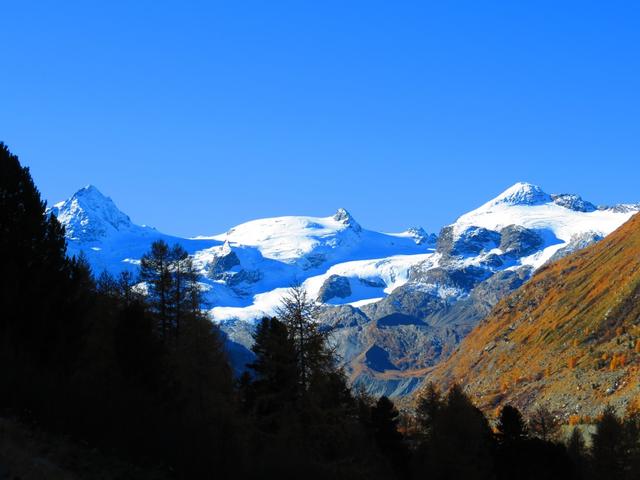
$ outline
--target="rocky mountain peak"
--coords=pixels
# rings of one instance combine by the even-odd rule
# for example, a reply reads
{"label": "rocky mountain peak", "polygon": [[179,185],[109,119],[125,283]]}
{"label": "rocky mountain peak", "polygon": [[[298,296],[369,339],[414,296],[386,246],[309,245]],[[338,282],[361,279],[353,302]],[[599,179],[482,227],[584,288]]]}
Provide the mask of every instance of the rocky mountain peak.
{"label": "rocky mountain peak", "polygon": [[551,197],[554,203],[556,204],[575,211],[584,212],[592,212],[597,210],[596,206],[589,202],[582,199],[579,195],[571,194],[552,194]]}
{"label": "rocky mountain peak", "polygon": [[524,182],[518,182],[506,190],[489,203],[496,205],[498,204],[519,205],[537,205],[546,203],[552,200],[551,196],[543,191],[539,186]]}
{"label": "rocky mountain peak", "polygon": [[51,210],[65,227],[69,237],[85,241],[95,241],[105,236],[108,232],[129,230],[133,225],[129,217],[117,208],[112,199],[104,195],[94,185],[87,185],[68,199],[55,205]]}
{"label": "rocky mountain peak", "polygon": [[345,225],[350,227],[357,232],[362,231],[360,226],[353,217],[347,210],[343,208],[339,208],[335,214],[334,213],[333,219],[344,224]]}

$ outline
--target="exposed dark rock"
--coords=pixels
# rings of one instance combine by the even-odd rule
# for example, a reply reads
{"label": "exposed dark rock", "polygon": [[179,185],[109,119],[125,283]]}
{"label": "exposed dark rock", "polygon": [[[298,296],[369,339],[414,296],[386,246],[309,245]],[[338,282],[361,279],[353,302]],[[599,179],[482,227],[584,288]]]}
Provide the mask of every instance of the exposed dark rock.
{"label": "exposed dark rock", "polygon": [[302,268],[306,270],[312,268],[316,268],[320,266],[327,261],[326,255],[320,253],[311,254],[306,256],[301,260]]}
{"label": "exposed dark rock", "polygon": [[339,208],[333,218],[338,221],[348,226],[358,234],[362,229],[361,227],[347,210],[343,208]]}
{"label": "exposed dark rock", "polygon": [[406,284],[397,288],[381,301],[361,307],[361,310],[370,318],[378,319],[392,314],[399,313],[420,319],[426,317],[446,305],[446,302],[439,297],[428,291],[422,289],[418,286],[414,284]]}
{"label": "exposed dark rock", "polygon": [[518,225],[509,225],[500,231],[501,238],[499,248],[506,254],[518,257],[526,256],[531,254],[538,250],[544,243],[543,239],[539,234],[534,231]]}
{"label": "exposed dark rock", "polygon": [[[410,283],[398,288],[381,301],[358,308],[347,306],[333,307],[328,305],[323,311],[321,321],[332,326],[332,336],[339,355],[346,367],[347,372],[360,372],[350,379],[356,387],[363,387],[369,394],[407,395],[420,383],[411,381],[412,377],[394,378],[388,377],[389,365],[381,363],[383,359],[402,371],[416,370],[433,366],[450,355],[460,342],[491,309],[500,300],[523,284],[530,277],[531,267],[524,267],[516,270],[501,271],[476,283],[467,296],[453,302],[443,300],[422,284]],[[361,352],[373,344],[385,353],[375,350],[363,359],[368,370],[356,366]],[[448,281],[456,276],[454,272],[446,272],[443,277]],[[386,370],[384,378],[376,376]],[[421,376],[416,374],[415,380]]]}
{"label": "exposed dark rock", "polygon": [[348,297],[352,294],[349,279],[345,277],[337,275],[332,275],[326,279],[320,289],[317,298],[319,302],[325,303],[334,298],[344,298]]}
{"label": "exposed dark rock", "polygon": [[442,228],[436,242],[436,252],[445,255],[449,255],[453,249],[453,226],[449,225]]}
{"label": "exposed dark rock", "polygon": [[324,306],[319,313],[319,319],[321,323],[329,326],[334,329],[346,328],[351,327],[355,327],[363,325],[370,321],[368,317],[358,308],[348,305],[338,305],[336,306]]}
{"label": "exposed dark rock", "polygon": [[365,279],[360,277],[359,282],[366,286],[376,288],[384,288],[387,286],[386,285],[383,281],[378,279],[374,280]]}
{"label": "exposed dark rock", "polygon": [[417,270],[411,274],[410,280],[429,285],[435,285],[454,288],[460,290],[465,291],[469,290],[492,274],[493,273],[484,268],[472,265],[459,268],[450,268],[436,267],[423,271]]}
{"label": "exposed dark rock", "polygon": [[387,370],[397,370],[397,368],[389,359],[389,355],[387,351],[377,345],[373,345],[366,351],[365,356],[365,364],[371,369],[379,372],[383,372]]}
{"label": "exposed dark rock", "polygon": [[420,384],[422,380],[422,376],[414,377],[407,377],[389,378],[381,379],[369,374],[365,372],[356,379],[353,384],[355,389],[363,388],[366,393],[376,398],[386,396],[391,398],[404,396],[408,395],[416,389]]}
{"label": "exposed dark rock", "polygon": [[595,232],[587,232],[579,235],[574,235],[570,240],[567,245],[560,249],[549,259],[548,263],[556,261],[576,251],[584,248],[604,238],[599,234]]}
{"label": "exposed dark rock", "polygon": [[435,245],[437,240],[437,236],[432,233],[428,233],[421,227],[412,227],[406,231],[414,238],[416,245]]}
{"label": "exposed dark rock", "polygon": [[463,256],[476,255],[484,251],[488,251],[498,246],[501,240],[500,233],[479,227],[470,227],[455,238],[452,226],[447,226],[442,229],[438,238],[435,250],[445,256]]}
{"label": "exposed dark rock", "polygon": [[401,313],[394,313],[381,317],[377,321],[378,327],[390,327],[402,325],[419,325],[423,323],[415,317]]}
{"label": "exposed dark rock", "polygon": [[237,255],[233,250],[229,250],[226,254],[215,257],[209,264],[207,268],[209,276],[214,279],[219,279],[224,273],[228,271],[235,266],[240,265],[240,261]]}
{"label": "exposed dark rock", "polygon": [[553,202],[559,205],[572,210],[582,212],[591,212],[596,210],[597,208],[591,203],[582,199],[579,195],[571,194],[552,194],[551,197],[553,200]]}

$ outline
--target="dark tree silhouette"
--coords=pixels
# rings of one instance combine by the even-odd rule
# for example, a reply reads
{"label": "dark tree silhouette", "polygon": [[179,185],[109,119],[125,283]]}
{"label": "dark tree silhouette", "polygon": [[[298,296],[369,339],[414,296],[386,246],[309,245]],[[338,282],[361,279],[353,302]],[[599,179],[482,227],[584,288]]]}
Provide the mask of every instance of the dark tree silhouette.
{"label": "dark tree silhouette", "polygon": [[371,410],[371,426],[372,426],[376,443],[381,452],[388,458],[394,470],[399,477],[404,478],[408,476],[408,467],[409,453],[407,447],[404,442],[402,434],[398,431],[398,427],[400,415],[393,402],[383,395],[376,403]]}
{"label": "dark tree silhouette", "polygon": [[502,409],[496,426],[499,440],[503,443],[513,443],[522,440],[527,437],[527,429],[523,418],[519,410],[510,405],[505,405]]}
{"label": "dark tree silhouette", "polygon": [[171,276],[171,260],[169,246],[162,240],[154,241],[150,251],[141,258],[140,269],[140,280],[146,284],[147,288],[147,300],[159,320],[161,337],[163,341],[167,339],[170,322],[170,306]]}
{"label": "dark tree silhouette", "polygon": [[543,440],[550,440],[557,434],[559,427],[559,423],[552,413],[544,407],[540,407],[534,411],[529,420],[529,426],[530,432]]}
{"label": "dark tree silhouette", "polygon": [[596,430],[592,437],[592,446],[591,450],[594,472],[600,478],[622,478],[626,461],[625,442],[625,434],[623,425],[611,407],[607,407],[596,425]]}

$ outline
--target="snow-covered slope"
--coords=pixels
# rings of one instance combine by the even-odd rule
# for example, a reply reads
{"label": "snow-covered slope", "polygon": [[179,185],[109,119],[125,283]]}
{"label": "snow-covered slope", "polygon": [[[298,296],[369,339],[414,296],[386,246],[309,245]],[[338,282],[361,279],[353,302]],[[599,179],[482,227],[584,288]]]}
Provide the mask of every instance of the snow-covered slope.
{"label": "snow-covered slope", "polygon": [[454,238],[458,239],[471,229],[477,226],[491,231],[499,232],[510,225],[518,225],[538,234],[545,241],[535,254],[522,259],[521,263],[530,265],[537,268],[546,262],[559,250],[586,235],[602,238],[614,230],[640,209],[640,205],[620,205],[612,208],[604,207],[598,208],[576,195],[568,194],[548,195],[537,186],[526,183],[517,183],[495,198],[475,210],[461,216],[453,225]]}
{"label": "snow-covered slope", "polygon": [[54,205],[50,210],[65,227],[68,246],[69,255],[85,255],[96,275],[105,270],[115,274],[124,270],[137,271],[140,257],[147,252],[154,241],[162,239],[170,243],[181,243],[191,255],[203,249],[212,247],[221,243],[215,240],[200,240],[184,239],[164,234],[151,227],[134,224],[126,214],[119,210],[111,198],[104,196],[95,186],[89,185],[78,191],[67,200]]}
{"label": "snow-covered slope", "polygon": [[[517,183],[500,195],[441,229],[438,237],[416,227],[395,235],[364,229],[344,208],[327,217],[288,216],[250,221],[221,234],[185,239],[164,234],[150,227],[137,225],[94,187],[86,187],[50,209],[66,227],[70,254],[84,253],[96,273],[106,269],[114,274],[124,269],[135,270],[140,258],[157,238],[180,244],[192,255],[199,272],[213,320],[221,323],[232,339],[249,346],[251,325],[259,318],[273,314],[288,286],[301,283],[324,307],[323,319],[335,332],[339,350],[355,383],[363,383],[373,394],[407,394],[416,383],[417,376],[448,353],[497,300],[519,285],[544,263],[603,238],[640,210],[640,203],[598,208],[574,194],[551,195],[529,183]],[[386,352],[385,371],[377,371],[368,351]]]}
{"label": "snow-covered slope", "polygon": [[51,210],[66,227],[69,254],[84,253],[96,273],[106,270],[115,273],[125,269],[136,270],[140,257],[149,249],[152,242],[159,239],[183,245],[192,256],[201,273],[208,304],[214,306],[212,312],[214,320],[221,321],[233,319],[252,320],[272,313],[279,302],[283,291],[294,283],[308,283],[318,290],[323,278],[336,272],[346,272],[360,280],[359,285],[345,302],[376,300],[407,279],[408,267],[422,260],[422,256],[432,251],[435,243],[435,235],[428,235],[420,228],[413,228],[399,234],[387,234],[363,229],[344,208],[329,217],[290,216],[255,220],[237,226],[222,234],[185,239],[164,234],[150,227],[133,224],[128,216],[119,210],[111,199],[105,196],[92,186],[87,186],[65,201],[55,205]]}
{"label": "snow-covered slope", "polygon": [[640,205],[620,205],[610,208],[597,208],[576,195],[549,195],[536,186],[526,183],[517,183],[477,209],[463,215],[453,224],[442,229],[434,251],[436,238],[415,227],[397,235],[364,230],[346,210],[340,209],[331,217],[288,216],[255,220],[237,226],[222,234],[185,239],[164,234],[150,227],[136,225],[93,185],[82,188],[66,201],[56,204],[51,210],[66,227],[70,254],[84,253],[97,273],[105,269],[114,273],[124,269],[134,270],[142,256],[156,239],[182,244],[194,257],[207,290],[207,299],[215,320],[251,320],[273,312],[284,289],[294,283],[302,283],[314,298],[320,297],[328,305],[350,304],[358,306],[377,301],[411,280],[427,285],[433,282],[442,296],[465,296],[465,288],[442,288],[441,278],[428,274],[431,270],[479,267],[492,272],[526,266],[537,268],[564,249],[585,245],[610,233],[640,209]]}

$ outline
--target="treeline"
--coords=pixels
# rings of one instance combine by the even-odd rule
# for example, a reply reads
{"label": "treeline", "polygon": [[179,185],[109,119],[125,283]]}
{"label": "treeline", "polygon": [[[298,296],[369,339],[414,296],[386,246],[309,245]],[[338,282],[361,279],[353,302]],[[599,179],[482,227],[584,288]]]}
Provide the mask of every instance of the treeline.
{"label": "treeline", "polygon": [[254,360],[240,379],[234,379],[225,351],[223,335],[201,310],[202,294],[192,260],[182,248],[157,241],[142,259],[138,276],[126,272],[115,278],[104,272],[95,279],[84,258],[67,258],[63,227],[49,215],[27,169],[0,143],[0,337],[0,412],[66,435],[137,465],[130,478],[156,478],[159,470],[168,478],[228,478],[471,479],[564,478],[574,479],[637,478],[640,471],[640,421],[634,415],[622,422],[608,409],[600,420],[588,449],[579,430],[575,430],[566,444],[559,442],[555,418],[541,410],[527,423],[515,408],[505,406],[493,427],[458,386],[443,394],[431,385],[419,401],[414,417],[405,419],[387,397],[376,399],[350,390],[332,349],[329,334],[316,321],[316,306],[303,289],[291,288],[276,316],[259,321],[254,337]]}

